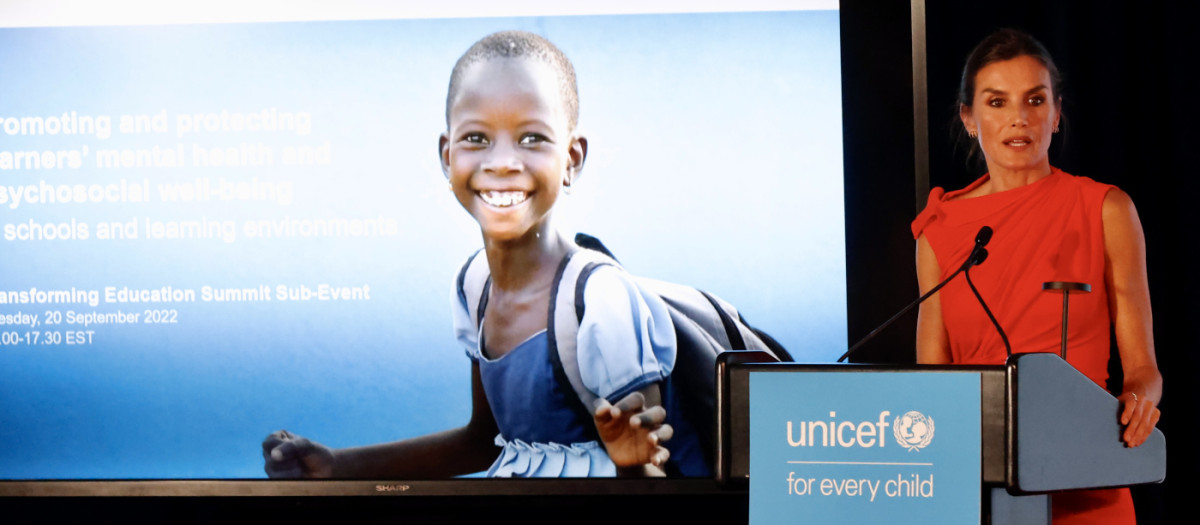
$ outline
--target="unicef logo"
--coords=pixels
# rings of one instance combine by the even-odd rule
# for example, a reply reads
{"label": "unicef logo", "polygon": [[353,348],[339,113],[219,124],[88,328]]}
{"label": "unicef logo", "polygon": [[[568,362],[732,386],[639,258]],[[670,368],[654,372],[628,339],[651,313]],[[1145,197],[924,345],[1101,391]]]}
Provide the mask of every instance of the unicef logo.
{"label": "unicef logo", "polygon": [[910,411],[895,419],[893,423],[893,434],[900,445],[910,451],[918,450],[927,446],[931,441],[934,434],[934,420],[917,411]]}

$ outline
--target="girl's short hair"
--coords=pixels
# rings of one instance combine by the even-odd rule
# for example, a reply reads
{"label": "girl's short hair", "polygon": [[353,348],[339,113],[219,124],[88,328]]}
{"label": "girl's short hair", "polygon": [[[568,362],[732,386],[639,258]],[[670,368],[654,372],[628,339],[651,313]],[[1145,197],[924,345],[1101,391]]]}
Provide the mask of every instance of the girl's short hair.
{"label": "girl's short hair", "polygon": [[559,77],[561,94],[570,130],[574,130],[578,120],[579,107],[577,86],[575,72],[572,64],[557,46],[539,35],[523,31],[501,31],[486,36],[473,44],[456,62],[451,75],[446,102],[446,118],[449,125],[451,107],[458,93],[462,77],[469,66],[476,63],[497,58],[524,58],[536,60],[550,66]]}

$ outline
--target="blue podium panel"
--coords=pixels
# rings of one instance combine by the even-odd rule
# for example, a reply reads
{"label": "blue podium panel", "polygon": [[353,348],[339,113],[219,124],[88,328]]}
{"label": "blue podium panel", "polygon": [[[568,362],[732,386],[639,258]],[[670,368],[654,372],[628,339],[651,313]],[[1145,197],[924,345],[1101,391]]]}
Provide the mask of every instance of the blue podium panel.
{"label": "blue podium panel", "polygon": [[1162,481],[1165,477],[1166,437],[1156,428],[1144,444],[1135,448],[1127,448],[1120,439],[1123,429],[1116,416],[1122,409],[1119,401],[1054,353],[1015,354],[1010,361],[1013,405],[1011,426],[1013,430],[1010,452],[1009,492],[1014,493],[1039,493],[1069,489],[1108,487]]}
{"label": "blue podium panel", "polygon": [[788,523],[824,524],[867,523],[959,524],[980,522],[981,467],[980,374],[976,372],[858,372],[850,369],[844,372],[750,372],[750,520],[751,524]]}

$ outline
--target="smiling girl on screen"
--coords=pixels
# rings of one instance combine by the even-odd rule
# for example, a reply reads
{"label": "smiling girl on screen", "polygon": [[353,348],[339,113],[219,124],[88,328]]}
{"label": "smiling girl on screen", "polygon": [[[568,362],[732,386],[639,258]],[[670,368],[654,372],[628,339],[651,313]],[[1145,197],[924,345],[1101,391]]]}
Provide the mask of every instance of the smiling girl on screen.
{"label": "smiling girl on screen", "polygon": [[664,447],[674,430],[665,422],[662,382],[671,373],[676,351],[672,324],[660,297],[641,293],[628,275],[609,267],[594,272],[584,293],[588,307],[579,327],[578,350],[585,386],[599,398],[591,413],[582,408],[576,392],[554,372],[547,328],[549,306],[559,267],[576,246],[553,226],[552,215],[560,196],[578,180],[588,151],[588,140],[577,132],[578,98],[573,66],[553,43],[524,31],[491,34],[473,45],[455,64],[447,95],[447,130],[439,139],[441,164],[454,196],[480,226],[491,282],[480,327],[471,322],[467,306],[455,296],[454,327],[472,362],[473,409],[469,422],[461,428],[386,444],[334,450],[281,429],[262,443],[267,473],[272,477],[397,478],[449,477],[488,469],[489,476],[639,476],[664,474],[709,475],[694,435],[679,435]]}

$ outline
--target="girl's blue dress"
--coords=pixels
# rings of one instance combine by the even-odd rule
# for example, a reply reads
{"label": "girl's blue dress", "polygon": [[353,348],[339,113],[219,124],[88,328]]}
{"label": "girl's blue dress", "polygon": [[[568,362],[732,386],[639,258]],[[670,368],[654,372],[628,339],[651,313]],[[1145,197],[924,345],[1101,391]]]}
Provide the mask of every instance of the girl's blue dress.
{"label": "girl's blue dress", "polygon": [[[474,326],[456,294],[453,301],[455,333],[469,357],[478,363],[485,391],[500,432],[495,441],[502,451],[487,473],[496,477],[612,477],[617,472],[598,437],[589,407],[585,407],[560,371],[556,373],[546,331],[536,334],[496,360],[487,358],[482,351],[481,330]],[[578,357],[585,386],[596,395],[614,402],[631,393],[658,382],[669,422],[675,429],[674,437],[664,444],[670,452],[668,473],[692,476],[711,475],[695,430],[683,418],[669,378],[676,356],[674,330],[666,306],[657,295],[642,292],[626,273],[615,268],[600,268],[592,275],[584,293],[586,307],[578,337]]]}

